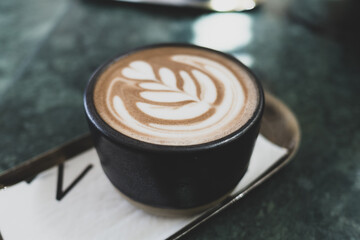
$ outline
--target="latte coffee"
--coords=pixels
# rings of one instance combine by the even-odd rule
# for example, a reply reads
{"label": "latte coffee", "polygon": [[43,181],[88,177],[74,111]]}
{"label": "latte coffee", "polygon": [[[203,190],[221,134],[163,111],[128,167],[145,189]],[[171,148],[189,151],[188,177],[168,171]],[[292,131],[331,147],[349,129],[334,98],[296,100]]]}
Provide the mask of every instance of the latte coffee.
{"label": "latte coffee", "polygon": [[182,215],[198,212],[216,204],[234,189],[247,170],[254,145],[259,132],[264,106],[264,97],[261,85],[247,68],[237,60],[223,53],[193,45],[177,44],[164,44],[144,47],[127,53],[113,59],[97,69],[90,79],[84,93],[84,107],[95,147],[105,174],[114,186],[135,205],[151,212],[168,215]]}
{"label": "latte coffee", "polygon": [[121,57],[111,63],[98,75],[94,89],[93,100],[96,110],[101,118],[110,126],[117,131],[129,137],[145,142],[159,145],[184,146],[201,144],[211,142],[222,138],[236,131],[246,124],[253,115],[259,103],[259,90],[253,78],[245,68],[233,59],[217,52],[204,49],[179,45],[181,46],[159,46],[136,51]]}

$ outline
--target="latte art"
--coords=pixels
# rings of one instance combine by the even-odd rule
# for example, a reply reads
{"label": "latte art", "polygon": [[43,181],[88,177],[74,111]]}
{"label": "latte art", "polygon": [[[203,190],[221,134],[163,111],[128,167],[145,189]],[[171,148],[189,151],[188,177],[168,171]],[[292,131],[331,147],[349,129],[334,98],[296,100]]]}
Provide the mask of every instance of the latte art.
{"label": "latte art", "polygon": [[[192,73],[197,81],[196,84],[203,88],[198,92],[194,81],[188,73],[182,70],[179,73],[182,78],[183,84],[183,88],[178,88],[178,80],[173,71],[165,67],[159,68],[159,73],[160,79],[157,79],[154,74],[151,65],[142,61],[129,63],[132,68],[125,68],[122,73],[126,78],[131,79],[151,81],[150,83],[141,83],[137,85],[144,90],[139,93],[142,98],[136,105],[140,111],[152,117],[159,119],[159,121],[169,120],[180,121],[193,119],[209,111],[217,96],[216,88],[211,79],[195,69]],[[120,100],[119,96],[115,96],[114,100],[115,110]],[[121,111],[116,111],[120,116],[125,113]],[[160,125],[157,127],[161,128],[167,125]],[[148,124],[152,125],[156,123],[156,122]],[[139,77],[135,75],[139,73]]]}
{"label": "latte art", "polygon": [[258,100],[257,90],[251,77],[242,68],[223,56],[207,51],[182,47],[161,48],[157,49],[150,49],[137,52],[119,60],[108,67],[100,76],[94,92],[94,102],[99,115],[114,129],[130,137],[147,142],[164,145],[193,145],[212,141],[230,134],[238,129],[246,123],[252,115]]}

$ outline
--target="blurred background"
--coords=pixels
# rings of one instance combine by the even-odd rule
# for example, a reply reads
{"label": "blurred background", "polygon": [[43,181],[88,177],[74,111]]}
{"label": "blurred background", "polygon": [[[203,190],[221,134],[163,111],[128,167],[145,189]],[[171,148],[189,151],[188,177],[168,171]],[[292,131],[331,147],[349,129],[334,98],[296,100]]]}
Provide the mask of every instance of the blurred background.
{"label": "blurred background", "polygon": [[[93,71],[107,59],[136,47],[154,43],[181,42],[191,43],[230,53],[252,69],[262,82],[265,88],[285,102],[297,115],[302,131],[302,145],[293,162],[273,178],[240,202],[188,236],[192,239],[240,239],[360,239],[360,152],[359,148],[360,138],[360,2],[355,0],[316,0],[210,1],[188,1],[180,6],[167,6],[163,0],[160,5],[93,0],[61,0],[57,1],[37,0],[27,1],[13,0],[0,2],[0,175],[46,151],[88,133],[82,102],[82,96],[86,83]],[[179,5],[178,0],[170,2]]]}

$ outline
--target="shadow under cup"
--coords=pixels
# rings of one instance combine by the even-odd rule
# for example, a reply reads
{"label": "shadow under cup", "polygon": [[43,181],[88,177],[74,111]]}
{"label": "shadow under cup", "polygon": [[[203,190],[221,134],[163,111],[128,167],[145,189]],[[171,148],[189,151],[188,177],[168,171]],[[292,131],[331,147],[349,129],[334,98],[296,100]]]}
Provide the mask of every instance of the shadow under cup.
{"label": "shadow under cup", "polygon": [[[253,115],[248,122],[235,132],[220,139],[203,144],[184,146],[172,146],[152,144],[134,139],[120,133],[109,126],[98,114],[95,107],[93,97],[94,88],[97,80],[106,67],[121,57],[130,53],[123,54],[104,64],[92,75],[85,90],[84,99],[85,111],[96,149],[100,159],[103,170],[113,185],[133,204],[153,213],[164,215],[180,215],[196,213],[205,209],[220,201],[232,191],[246,172],[255,142],[259,132],[261,119],[264,107],[264,97],[262,87],[248,68],[231,56],[212,50],[190,45],[185,46],[215,52],[237,63],[242,69],[246,69],[258,88],[259,101]],[[177,44],[172,44],[164,46],[184,46]],[[149,46],[135,51],[155,47]]]}

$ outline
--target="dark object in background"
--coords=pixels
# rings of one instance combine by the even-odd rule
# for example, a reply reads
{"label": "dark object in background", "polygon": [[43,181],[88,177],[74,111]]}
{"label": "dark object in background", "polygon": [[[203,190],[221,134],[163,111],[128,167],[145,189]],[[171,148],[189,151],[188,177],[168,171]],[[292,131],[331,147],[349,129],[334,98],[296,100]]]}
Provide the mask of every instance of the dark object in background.
{"label": "dark object in background", "polygon": [[289,6],[289,13],[290,17],[299,21],[310,28],[320,32],[328,33],[337,37],[342,38],[349,36],[353,36],[354,32],[358,31],[360,19],[359,10],[360,12],[360,1],[354,0],[319,0],[315,1],[311,0],[304,0],[300,1],[292,0]]}

